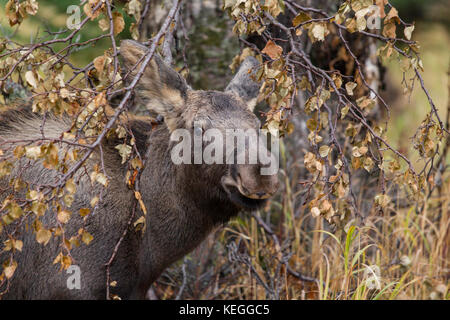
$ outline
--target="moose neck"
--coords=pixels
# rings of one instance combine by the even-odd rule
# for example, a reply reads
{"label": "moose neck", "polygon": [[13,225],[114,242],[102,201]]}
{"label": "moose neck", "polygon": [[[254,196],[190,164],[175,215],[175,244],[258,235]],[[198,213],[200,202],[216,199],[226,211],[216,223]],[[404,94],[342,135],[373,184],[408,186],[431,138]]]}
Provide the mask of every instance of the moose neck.
{"label": "moose neck", "polygon": [[147,209],[146,230],[144,236],[140,241],[143,249],[140,254],[140,270],[148,272],[140,276],[143,282],[149,285],[166,267],[198,246],[214,227],[228,220],[234,215],[238,213],[238,209],[232,204],[225,193],[220,188],[221,171],[219,167],[196,165],[176,165],[171,161],[169,143],[169,131],[165,128],[158,128],[151,133],[148,145],[148,160],[140,180],[143,201]]}

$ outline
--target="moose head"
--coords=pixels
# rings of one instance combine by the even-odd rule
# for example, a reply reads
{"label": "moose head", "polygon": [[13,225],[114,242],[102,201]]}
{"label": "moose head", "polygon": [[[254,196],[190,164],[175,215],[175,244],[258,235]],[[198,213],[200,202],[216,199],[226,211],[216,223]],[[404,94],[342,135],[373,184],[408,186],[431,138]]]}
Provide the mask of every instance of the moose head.
{"label": "moose head", "polygon": [[[135,90],[138,103],[145,105],[146,109],[164,117],[164,121],[171,135],[172,158],[176,164],[193,164],[196,169],[208,174],[213,183],[210,184],[214,191],[226,193],[231,201],[241,209],[254,209],[260,206],[278,190],[277,170],[267,170],[271,167],[278,169],[277,159],[266,147],[264,136],[258,135],[261,124],[257,116],[253,113],[259,91],[260,85],[254,81],[251,72],[257,68],[259,63],[254,57],[246,57],[238,72],[223,92],[194,90],[189,86],[181,75],[165,64],[159,56],[155,55],[146,68],[142,77]],[[122,42],[120,52],[123,58],[125,68],[132,78],[136,76],[140,61],[148,48],[134,41],[127,40]],[[182,144],[174,144],[182,138]]]}

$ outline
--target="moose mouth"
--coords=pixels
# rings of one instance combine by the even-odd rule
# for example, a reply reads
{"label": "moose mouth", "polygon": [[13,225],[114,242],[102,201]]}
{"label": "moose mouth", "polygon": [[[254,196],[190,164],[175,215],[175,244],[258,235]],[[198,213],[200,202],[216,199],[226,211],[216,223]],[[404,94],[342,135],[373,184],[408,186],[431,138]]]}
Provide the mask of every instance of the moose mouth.
{"label": "moose mouth", "polygon": [[245,210],[255,210],[262,207],[267,201],[267,199],[254,199],[246,197],[239,192],[236,188],[234,188],[235,190],[230,191],[229,196],[230,200],[236,205],[241,208]]}
{"label": "moose mouth", "polygon": [[232,203],[238,207],[245,210],[251,211],[260,208],[267,202],[267,198],[259,198],[251,197],[244,195],[239,184],[233,179],[229,177],[222,177],[222,185]]}

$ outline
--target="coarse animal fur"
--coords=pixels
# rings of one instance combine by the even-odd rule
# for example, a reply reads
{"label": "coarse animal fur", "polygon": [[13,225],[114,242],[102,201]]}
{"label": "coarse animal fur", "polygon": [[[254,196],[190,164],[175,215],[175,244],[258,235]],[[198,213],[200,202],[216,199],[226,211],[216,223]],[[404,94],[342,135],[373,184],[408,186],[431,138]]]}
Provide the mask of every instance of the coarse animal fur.
{"label": "coarse animal fur", "polygon": [[[249,76],[248,71],[258,63],[253,57],[247,59],[225,92],[192,90],[181,76],[155,56],[147,67],[135,90],[136,98],[151,111],[164,117],[164,123],[153,129],[150,120],[143,118],[132,118],[129,123],[135,137],[140,154],[148,154],[147,166],[143,170],[139,185],[143,201],[147,209],[145,233],[136,232],[132,222],[110,268],[110,279],[118,284],[110,291],[124,299],[143,299],[149,287],[165,268],[191,251],[216,227],[229,220],[241,210],[252,210],[262,205],[278,188],[277,175],[263,176],[258,173],[259,165],[182,164],[175,166],[170,157],[171,144],[170,135],[177,128],[193,129],[193,122],[202,123],[203,129],[216,128],[222,131],[227,128],[258,129],[261,124],[252,111],[259,87]],[[117,143],[107,140],[102,144],[103,158],[109,183],[101,197],[96,212],[88,215],[84,220],[78,213],[80,208],[88,208],[92,197],[100,194],[99,185],[93,185],[87,175],[76,173],[77,188],[74,201],[70,209],[74,213],[65,228],[68,235],[75,234],[82,225],[95,238],[90,244],[72,248],[71,254],[81,273],[81,289],[68,290],[67,283],[68,274],[52,262],[61,250],[60,237],[53,237],[47,245],[38,244],[32,231],[22,226],[15,236],[24,242],[23,251],[15,254],[18,267],[10,283],[10,288],[2,299],[106,299],[106,281],[105,266],[128,223],[135,200],[134,192],[126,184],[127,163],[122,164],[121,157],[114,147]],[[12,108],[0,114],[0,140],[30,139],[41,136],[42,118],[26,108]],[[27,160],[31,162],[21,172],[21,179],[33,186],[55,182],[56,172],[45,168],[39,161]],[[120,50],[125,70],[131,70],[129,78],[136,76],[138,67],[133,69],[147,49],[135,41],[122,41]],[[48,117],[43,128],[46,137],[56,139],[71,126],[70,122],[54,117]],[[55,225],[56,217],[54,212],[47,212],[41,219],[44,226]],[[93,158],[88,160],[87,167],[99,161],[99,150],[95,150]],[[0,189],[6,185],[8,181],[0,179]],[[9,195],[0,194],[0,204]],[[6,240],[4,231],[0,236],[1,243]]]}

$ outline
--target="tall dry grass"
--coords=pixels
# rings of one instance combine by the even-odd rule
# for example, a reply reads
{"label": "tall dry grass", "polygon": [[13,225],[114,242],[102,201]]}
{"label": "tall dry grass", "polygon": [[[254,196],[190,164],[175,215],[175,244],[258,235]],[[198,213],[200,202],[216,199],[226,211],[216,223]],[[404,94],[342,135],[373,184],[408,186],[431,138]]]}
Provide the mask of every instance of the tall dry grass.
{"label": "tall dry grass", "polygon": [[449,299],[449,270],[450,221],[449,217],[450,197],[450,176],[448,171],[443,178],[441,188],[436,189],[425,204],[422,212],[418,214],[414,206],[402,207],[400,201],[393,201],[383,213],[372,209],[364,219],[353,219],[336,231],[321,218],[313,218],[307,209],[298,204],[297,200],[301,187],[289,177],[298,166],[284,169],[283,193],[265,209],[255,213],[253,217],[241,216],[213,235],[198,249],[176,267],[171,268],[158,281],[154,288],[155,295],[161,299],[181,298],[186,299],[323,299]]}

